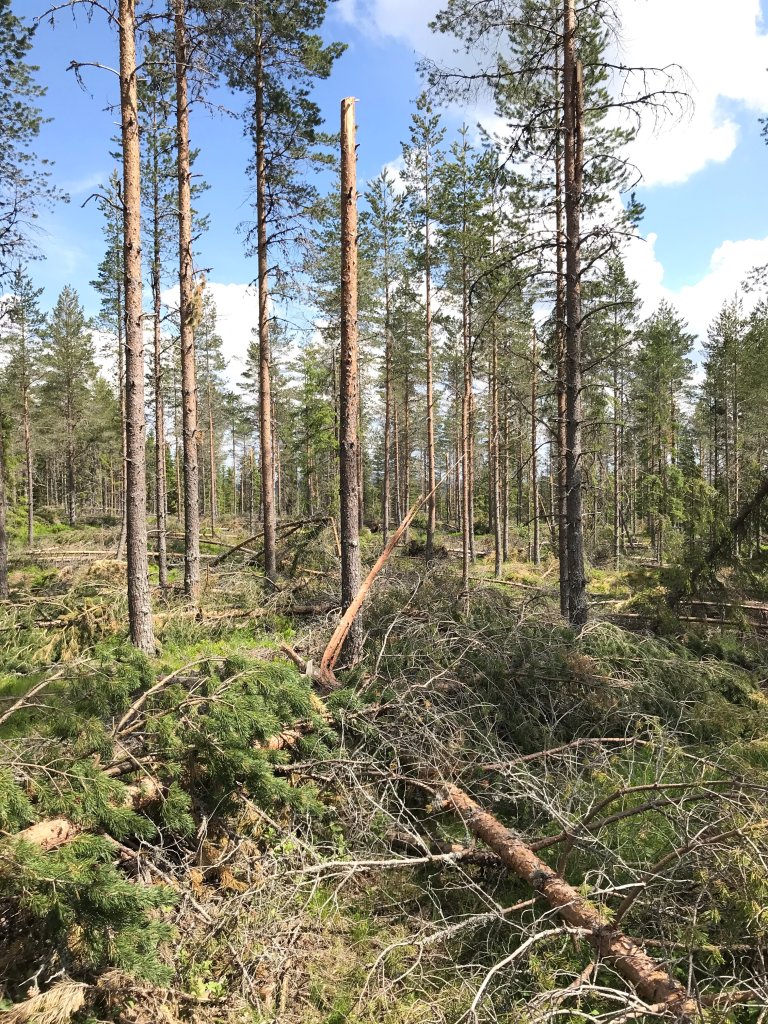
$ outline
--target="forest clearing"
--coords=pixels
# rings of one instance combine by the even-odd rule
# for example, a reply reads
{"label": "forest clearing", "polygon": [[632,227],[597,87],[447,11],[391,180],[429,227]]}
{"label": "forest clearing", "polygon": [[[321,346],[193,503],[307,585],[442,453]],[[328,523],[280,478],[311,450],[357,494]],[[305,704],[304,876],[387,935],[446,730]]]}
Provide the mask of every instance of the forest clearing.
{"label": "forest clearing", "polygon": [[[640,199],[643,126],[682,132],[696,90],[682,65],[631,61],[633,0],[444,0],[418,18],[452,48],[419,58],[417,90],[396,160],[365,157],[378,141],[347,90],[319,103],[348,58],[359,75],[378,42],[353,19],[382,8],[327,0],[66,0],[49,6],[0,0],[0,997],[7,1024],[446,1024],[663,1021],[752,1024],[768,1021],[768,267],[753,260],[703,330],[629,272],[647,205],[675,178],[654,180]],[[64,137],[47,136],[59,115],[37,47],[84,41],[93,54],[53,53],[84,88],[81,109],[65,97]],[[234,244],[217,242],[221,196],[237,215],[247,293],[215,276]],[[47,137],[58,161],[95,144],[110,159],[109,173],[72,183],[48,160]],[[106,120],[77,125],[94,74],[110,83]],[[97,234],[98,260],[62,256],[67,226]],[[227,185],[237,149],[222,123],[242,136],[244,202]]]}

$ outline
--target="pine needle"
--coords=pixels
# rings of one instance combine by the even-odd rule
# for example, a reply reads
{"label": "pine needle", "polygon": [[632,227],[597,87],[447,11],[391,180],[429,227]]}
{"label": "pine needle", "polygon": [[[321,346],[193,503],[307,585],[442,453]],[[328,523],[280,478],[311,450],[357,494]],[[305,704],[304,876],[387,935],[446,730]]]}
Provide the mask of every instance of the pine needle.
{"label": "pine needle", "polygon": [[67,1024],[82,1007],[85,1001],[85,991],[90,986],[70,981],[56,983],[49,991],[34,996],[16,1005],[3,1015],[3,1024]]}

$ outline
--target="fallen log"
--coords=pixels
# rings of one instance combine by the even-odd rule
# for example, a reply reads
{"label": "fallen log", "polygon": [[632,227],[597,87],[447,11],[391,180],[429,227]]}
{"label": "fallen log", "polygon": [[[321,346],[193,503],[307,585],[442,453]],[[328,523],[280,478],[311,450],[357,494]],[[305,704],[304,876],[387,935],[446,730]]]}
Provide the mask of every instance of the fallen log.
{"label": "fallen log", "polygon": [[509,830],[493,815],[485,811],[461,789],[451,784],[442,784],[437,792],[439,801],[459,815],[472,833],[494,851],[513,872],[540,894],[570,927],[579,931],[604,962],[611,966],[633,987],[640,997],[682,1020],[694,1021],[699,1015],[698,1003],[672,975],[664,965],[647,954],[639,943],[612,925],[606,916],[544,861],[518,836]]}
{"label": "fallen log", "polygon": [[[262,552],[248,551],[246,547],[263,536],[264,530],[262,529],[254,535],[248,538],[244,541],[234,546],[230,547],[220,555],[216,557],[212,564],[216,566],[237,552],[243,550],[250,554],[258,556]],[[307,525],[326,522],[329,520],[329,516],[321,516],[277,524],[277,531],[293,528],[298,529]]]}

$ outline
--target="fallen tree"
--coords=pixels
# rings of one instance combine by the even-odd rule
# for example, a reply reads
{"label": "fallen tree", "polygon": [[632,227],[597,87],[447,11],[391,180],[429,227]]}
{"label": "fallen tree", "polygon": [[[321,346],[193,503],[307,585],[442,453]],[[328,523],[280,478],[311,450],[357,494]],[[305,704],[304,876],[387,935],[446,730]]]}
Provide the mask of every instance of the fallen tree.
{"label": "fallen tree", "polygon": [[639,996],[662,1011],[671,1013],[683,1020],[694,1020],[699,1014],[698,1003],[672,975],[664,965],[648,955],[636,941],[611,924],[607,917],[544,861],[521,839],[455,785],[443,783],[438,790],[439,801],[459,815],[472,833],[494,851],[511,870],[543,897],[565,922],[589,943],[602,961],[611,966],[632,986]]}

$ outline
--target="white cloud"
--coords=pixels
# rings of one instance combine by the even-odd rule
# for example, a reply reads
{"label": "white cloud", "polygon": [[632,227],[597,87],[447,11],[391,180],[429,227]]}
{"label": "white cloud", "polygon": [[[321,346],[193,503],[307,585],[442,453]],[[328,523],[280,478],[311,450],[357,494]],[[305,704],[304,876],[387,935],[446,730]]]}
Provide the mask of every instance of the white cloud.
{"label": "white cloud", "polygon": [[[694,103],[692,115],[655,126],[653,115],[648,115],[631,155],[650,186],[682,183],[710,163],[725,162],[737,146],[739,131],[732,106],[741,107],[756,116],[768,110],[768,38],[761,21],[760,0],[729,0],[726,13],[721,0],[617,0],[621,19],[620,60],[630,66],[663,67],[675,64],[684,68]],[[371,37],[393,37],[432,59],[451,61],[452,41],[429,30],[428,23],[444,5],[443,0],[341,0],[341,16]],[[484,121],[490,111],[482,107],[477,111]]]}
{"label": "white cloud", "polygon": [[727,161],[738,143],[738,126],[728,111],[728,105],[737,104],[756,116],[768,109],[768,35],[763,30],[759,0],[729,0],[726,13],[720,0],[621,0],[622,26],[621,55],[628,65],[664,66],[680,64],[689,78],[694,108],[692,115],[656,131],[648,120],[634,147],[633,156],[649,185],[680,184],[709,163]]}
{"label": "white cloud", "polygon": [[79,196],[94,193],[104,186],[108,179],[108,174],[101,172],[95,172],[73,180],[63,182],[62,187],[65,192],[72,196]]}
{"label": "white cloud", "polygon": [[755,292],[744,293],[742,285],[750,270],[755,266],[768,264],[768,237],[760,239],[727,240],[718,246],[711,255],[707,272],[695,283],[672,289],[664,284],[664,268],[655,251],[657,236],[650,233],[646,240],[634,240],[628,248],[626,255],[627,274],[638,282],[643,305],[643,315],[650,315],[662,299],[673,304],[700,340],[705,339],[708,327],[724,303],[737,296],[742,297],[745,311],[750,311],[759,297]]}
{"label": "white cloud", "polygon": [[438,45],[436,36],[428,28],[429,23],[444,5],[443,0],[341,0],[337,9],[342,18],[370,36],[391,37],[398,39],[422,54],[434,56]]}
{"label": "white cloud", "polygon": [[[248,284],[209,281],[206,286],[214,300],[217,312],[217,329],[222,341],[223,353],[228,365],[227,374],[231,383],[238,384],[244,367],[249,344],[252,338],[252,331],[258,324],[258,299],[255,289]],[[172,308],[178,307],[178,287],[173,287],[163,292],[162,297],[164,303]]]}
{"label": "white cloud", "polygon": [[383,165],[382,172],[387,172],[393,180],[393,189],[398,194],[403,194],[405,190],[404,171],[405,167],[403,155],[401,154]]}

